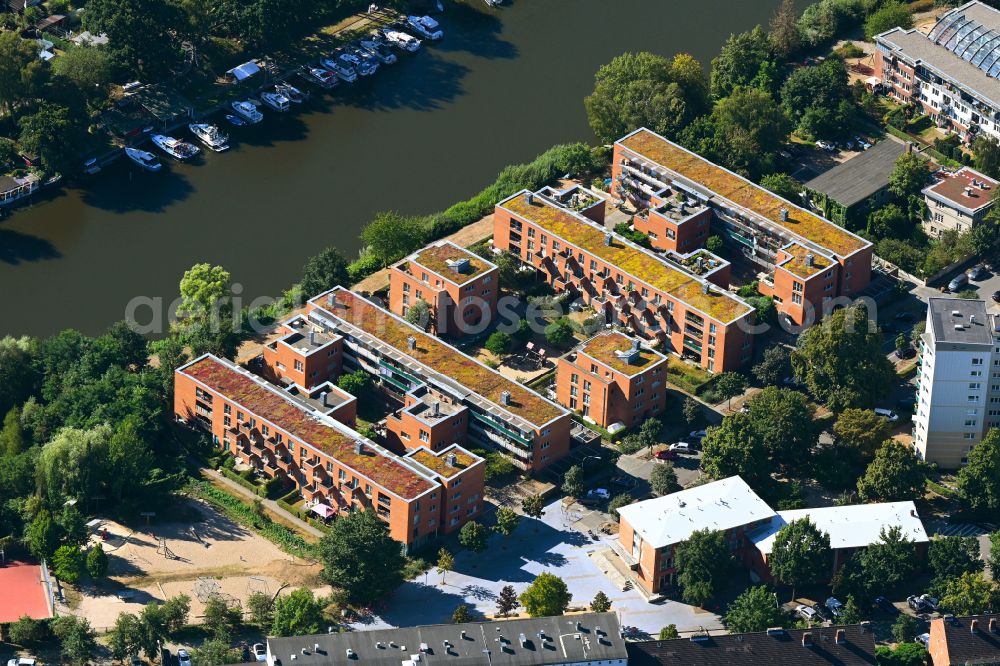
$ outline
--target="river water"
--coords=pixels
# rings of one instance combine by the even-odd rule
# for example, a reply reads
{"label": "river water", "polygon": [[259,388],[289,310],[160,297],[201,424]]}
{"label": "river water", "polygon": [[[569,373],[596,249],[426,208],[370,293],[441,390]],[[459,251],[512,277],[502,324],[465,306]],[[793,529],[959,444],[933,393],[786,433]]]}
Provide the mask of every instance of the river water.
{"label": "river water", "polygon": [[324,100],[315,97],[290,115],[269,114],[257,128],[232,128],[233,150],[156,174],[139,173],[124,160],[87,181],[84,188],[65,190],[0,220],[0,333],[46,335],[71,327],[93,335],[122,317],[133,298],[173,300],[182,271],[199,261],[224,265],[243,289],[244,302],[259,296],[276,296],[298,277],[305,259],[330,243],[355,256],[359,229],[377,210],[394,209],[411,215],[432,212],[471,195],[490,182],[505,164],[527,161],[556,142],[593,141],[582,104],[598,67],[623,51],[688,52],[707,65],[729,34],[767,23],[779,0],[514,0],[499,10],[487,10],[483,2],[468,0],[469,5],[452,7],[440,17],[445,38],[345,91],[344,85]]}

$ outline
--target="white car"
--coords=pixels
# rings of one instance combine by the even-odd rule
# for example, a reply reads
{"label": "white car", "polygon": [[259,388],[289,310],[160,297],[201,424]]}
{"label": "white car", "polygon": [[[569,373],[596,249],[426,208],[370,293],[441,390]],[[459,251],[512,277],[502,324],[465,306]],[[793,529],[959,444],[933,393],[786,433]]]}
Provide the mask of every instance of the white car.
{"label": "white car", "polygon": [[830,152],[834,152],[838,149],[836,147],[833,143],[823,140],[819,140],[815,142],[816,146],[823,150]]}
{"label": "white car", "polygon": [[187,650],[183,649],[179,649],[177,653],[177,657],[179,666],[192,666],[191,657]]}
{"label": "white car", "polygon": [[253,644],[253,652],[257,662],[267,662],[267,649],[265,645],[261,643]]}
{"label": "white car", "polygon": [[893,422],[898,421],[899,417],[894,411],[888,409],[882,408],[876,408],[872,411],[877,415],[884,417]]}
{"label": "white car", "polygon": [[32,658],[20,657],[22,658],[15,658],[11,659],[7,662],[7,666],[35,666],[36,660]]}
{"label": "white car", "polygon": [[929,633],[924,633],[916,636],[916,641],[927,647],[929,643],[930,635]]}
{"label": "white car", "polygon": [[669,450],[678,452],[683,453],[687,453],[691,451],[690,444],[686,442],[677,442],[669,446]]}
{"label": "white car", "polygon": [[810,621],[815,621],[818,617],[818,613],[813,607],[799,604],[795,609],[795,613],[804,620]]}

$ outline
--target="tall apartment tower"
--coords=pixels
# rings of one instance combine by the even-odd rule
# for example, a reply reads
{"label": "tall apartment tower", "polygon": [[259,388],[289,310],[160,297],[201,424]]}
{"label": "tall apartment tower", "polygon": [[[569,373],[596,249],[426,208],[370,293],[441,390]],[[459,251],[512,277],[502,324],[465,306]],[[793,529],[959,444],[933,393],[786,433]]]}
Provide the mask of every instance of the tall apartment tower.
{"label": "tall apartment tower", "polygon": [[956,469],[966,463],[969,451],[984,438],[990,428],[1000,427],[1000,315],[988,314],[985,301],[950,298],[929,298],[926,330],[922,338],[914,423],[914,448],[919,457],[947,469]]}

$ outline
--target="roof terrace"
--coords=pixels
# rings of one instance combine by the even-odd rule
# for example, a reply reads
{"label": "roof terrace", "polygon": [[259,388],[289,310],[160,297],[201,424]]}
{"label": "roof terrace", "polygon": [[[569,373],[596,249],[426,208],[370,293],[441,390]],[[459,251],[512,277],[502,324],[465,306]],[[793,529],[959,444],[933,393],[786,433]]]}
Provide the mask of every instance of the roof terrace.
{"label": "roof terrace", "polygon": [[[735,174],[730,172],[646,129],[640,129],[616,142],[633,153],[649,160],[681,177],[707,188],[716,195],[773,225],[833,251],[841,257],[845,257],[871,244],[825,219],[806,211]],[[787,210],[787,216],[782,215],[781,210]]]}
{"label": "roof terrace", "polygon": [[313,325],[304,317],[300,315],[283,322],[283,325],[294,330],[270,344],[273,349],[279,341],[295,349],[301,353],[307,355],[319,349],[336,340],[338,336],[331,336],[321,328]]}
{"label": "roof terrace", "polygon": [[563,208],[542,197],[522,192],[502,202],[499,206],[520,217],[545,229],[550,233],[583,250],[652,287],[672,296],[697,309],[720,322],[727,323],[751,313],[753,308],[729,293],[719,291],[691,275],[673,267],[654,254],[597,226],[587,219]]}
{"label": "roof terrace", "polygon": [[[387,490],[406,500],[414,499],[436,486],[432,481],[417,473],[394,455],[329,417],[308,413],[305,408],[277,389],[226,361],[210,355],[206,355],[177,370],[224,396],[258,417],[285,431],[292,437],[315,448]],[[363,444],[360,454],[355,446],[359,441]]]}
{"label": "roof terrace", "polygon": [[674,222],[682,222],[707,209],[706,205],[677,188],[666,190],[658,196],[665,201],[651,210],[664,218]]}

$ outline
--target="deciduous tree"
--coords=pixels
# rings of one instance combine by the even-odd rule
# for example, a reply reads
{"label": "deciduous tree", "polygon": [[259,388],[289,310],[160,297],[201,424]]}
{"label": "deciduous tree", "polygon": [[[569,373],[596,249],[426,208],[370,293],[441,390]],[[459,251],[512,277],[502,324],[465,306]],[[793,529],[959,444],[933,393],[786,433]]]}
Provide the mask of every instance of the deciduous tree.
{"label": "deciduous tree", "polygon": [[520,606],[515,589],[512,585],[504,585],[501,589],[497,599],[496,607],[500,616],[506,618],[516,610]]}
{"label": "deciduous tree", "polygon": [[865,21],[864,28],[866,41],[874,41],[874,36],[891,29],[897,27],[907,30],[913,26],[913,19],[910,9],[896,0],[885,4],[870,15]]}
{"label": "deciduous tree", "polygon": [[338,286],[347,286],[349,282],[347,266],[348,262],[339,249],[333,246],[329,246],[316,255],[309,258],[304,267],[300,286],[305,297],[310,298]]}
{"label": "deciduous tree", "polygon": [[788,614],[783,611],[777,601],[776,594],[764,586],[755,586],[747,589],[729,604],[723,621],[728,631],[735,633],[754,632],[761,632],[772,627],[784,626],[789,622]]}
{"label": "deciduous tree", "polygon": [[501,506],[497,509],[496,516],[496,523],[495,530],[505,537],[509,537],[516,529],[519,523],[519,516],[514,510],[506,506]]}
{"label": "deciduous tree", "polygon": [[497,357],[503,357],[509,351],[512,341],[511,337],[507,334],[501,331],[496,331],[488,337],[484,347]]}
{"label": "deciduous tree", "polygon": [[180,25],[182,17],[174,5],[164,0],[94,0],[87,3],[83,26],[93,34],[108,34],[109,48],[114,59],[136,74],[155,80],[163,78],[178,61],[180,52],[175,30]]}
{"label": "deciduous tree", "polygon": [[813,418],[814,412],[805,395],[796,390],[767,386],[748,402],[750,424],[753,431],[773,461],[788,468],[796,468],[806,461],[818,441],[819,430]]}
{"label": "deciduous tree", "polygon": [[564,493],[570,496],[577,498],[581,497],[585,491],[584,482],[584,472],[580,465],[574,464],[565,472],[563,483],[561,488]]}
{"label": "deciduous tree", "polygon": [[735,475],[741,476],[751,487],[757,487],[768,478],[769,468],[766,451],[757,437],[747,414],[737,413],[725,416],[720,425],[709,429],[702,443],[703,454],[701,464],[702,469],[710,478],[720,479]]}
{"label": "deciduous tree", "polygon": [[930,172],[928,162],[917,154],[912,152],[901,154],[896,160],[889,176],[889,190],[898,196],[904,198],[913,195],[918,195],[930,179]]}
{"label": "deciduous tree", "polygon": [[871,502],[883,502],[913,500],[922,496],[926,482],[926,475],[923,464],[916,458],[908,446],[895,440],[886,440],[876,453],[874,458],[867,468],[865,473],[858,481],[858,493],[864,500]]}
{"label": "deciduous tree", "polygon": [[522,500],[522,511],[528,516],[539,520],[544,514],[544,500],[541,495],[536,494],[527,497]]}
{"label": "deciduous tree", "polygon": [[795,599],[795,587],[817,582],[829,571],[832,561],[829,535],[823,532],[807,517],[793,521],[782,527],[776,534],[768,564],[775,577],[783,583],[792,587],[792,599]]}
{"label": "deciduous tree", "polygon": [[799,15],[794,0],[782,0],[770,23],[768,37],[775,55],[782,58],[786,58],[797,51],[801,44],[801,36],[799,31],[798,22]]}
{"label": "deciduous tree", "polygon": [[420,248],[426,240],[426,232],[418,218],[401,216],[398,212],[378,212],[373,220],[366,225],[362,231],[360,237],[368,252],[380,266],[384,267]]}
{"label": "deciduous tree", "polygon": [[651,489],[656,495],[661,496],[676,492],[681,489],[673,465],[668,462],[664,461],[656,464],[651,471],[649,480]]}
{"label": "deciduous tree", "polygon": [[943,581],[955,578],[965,573],[979,573],[983,571],[985,564],[980,558],[980,546],[977,538],[973,537],[949,536],[937,536],[930,541],[927,555],[931,570],[937,580]]}
{"label": "deciduous tree", "polygon": [[970,511],[983,516],[996,516],[1000,511],[1000,429],[991,428],[984,439],[969,452],[967,457],[968,463],[959,470],[957,485],[963,501]]}
{"label": "deciduous tree", "polygon": [[279,636],[295,636],[316,634],[320,632],[323,624],[323,606],[308,588],[299,588],[286,595],[281,595],[274,601],[273,619],[270,635]]}
{"label": "deciduous tree", "polygon": [[733,565],[732,554],[723,532],[705,529],[695,531],[688,539],[674,547],[674,557],[676,566],[679,572],[677,582],[683,589],[683,597],[686,602],[699,606],[703,606],[716,595]]}
{"label": "deciduous tree", "polygon": [[453,555],[447,549],[442,547],[438,552],[437,571],[441,576],[441,583],[444,584],[447,572],[454,570],[455,562]]}
{"label": "deciduous tree", "polygon": [[946,583],[944,594],[940,597],[940,605],[945,611],[955,615],[976,615],[991,611],[995,606],[997,599],[997,591],[991,583],[983,578],[982,574],[969,572],[952,579]]}
{"label": "deciduous tree", "polygon": [[859,459],[863,461],[871,460],[882,443],[888,439],[890,433],[889,422],[883,417],[868,409],[857,409],[851,408],[843,411],[837,418],[832,430],[833,440],[836,446],[843,450],[851,452]]}
{"label": "deciduous tree", "polygon": [[71,665],[75,666],[84,664],[91,660],[97,649],[95,633],[87,619],[69,615],[65,615],[55,618],[52,622],[52,630],[59,642],[60,652],[64,660]]}
{"label": "deciduous tree", "polygon": [[486,549],[488,536],[488,530],[481,524],[474,520],[463,525],[459,532],[459,541],[461,545],[475,553],[481,553]]}
{"label": "deciduous tree", "polygon": [[32,42],[22,39],[16,31],[9,30],[0,33],[0,114],[10,114],[18,107],[32,98],[38,91],[39,80],[43,70],[43,64],[37,56],[37,49]]}
{"label": "deciduous tree", "polygon": [[[319,543],[320,558],[323,563],[322,578],[344,591],[348,601],[355,603],[369,603],[384,597],[402,582],[402,571],[405,561],[399,542],[389,536],[387,525],[370,510],[351,514],[334,522],[330,530]],[[359,552],[366,553],[364,558],[356,557]]]}
{"label": "deciduous tree", "polygon": [[19,141],[24,151],[38,155],[48,170],[56,172],[68,172],[74,170],[77,164],[87,130],[86,118],[72,109],[49,102],[42,102],[34,113],[22,116],[17,122],[20,130]]}
{"label": "deciduous tree", "polygon": [[718,56],[712,60],[711,81],[712,95],[717,99],[728,97],[737,87],[753,85],[762,68],[771,62],[774,57],[771,43],[767,35],[760,26],[756,26],[753,30],[731,35],[723,46]]}
{"label": "deciduous tree", "polygon": [[531,617],[542,617],[562,615],[572,599],[572,595],[562,579],[548,572],[542,572],[519,597],[519,601]]}

